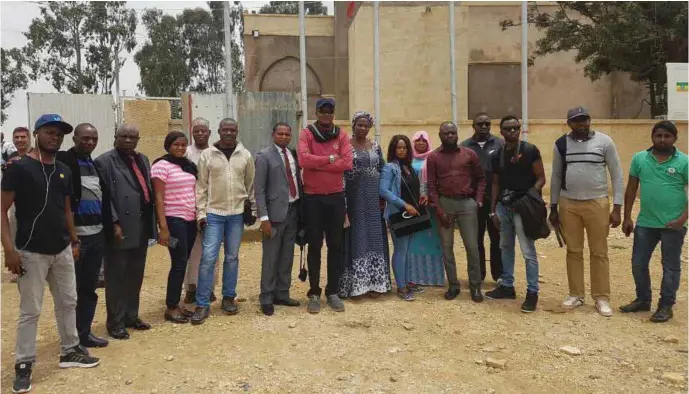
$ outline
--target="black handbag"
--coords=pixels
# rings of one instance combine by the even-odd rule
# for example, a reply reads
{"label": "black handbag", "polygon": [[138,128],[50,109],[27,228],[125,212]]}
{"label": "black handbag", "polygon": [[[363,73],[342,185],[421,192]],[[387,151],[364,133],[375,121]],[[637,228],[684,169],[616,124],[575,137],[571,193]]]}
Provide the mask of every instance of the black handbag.
{"label": "black handbag", "polygon": [[251,203],[249,199],[246,199],[244,202],[243,221],[245,226],[250,226],[254,225],[257,219],[253,214],[252,211],[251,207]]}
{"label": "black handbag", "polygon": [[[432,227],[430,215],[425,207],[421,206],[415,201],[414,201],[420,216],[413,216],[404,211],[399,212],[394,214],[389,217],[391,231],[392,230],[396,237],[403,237],[411,234],[429,229]],[[402,177],[401,182],[406,186],[413,199],[413,193]]]}

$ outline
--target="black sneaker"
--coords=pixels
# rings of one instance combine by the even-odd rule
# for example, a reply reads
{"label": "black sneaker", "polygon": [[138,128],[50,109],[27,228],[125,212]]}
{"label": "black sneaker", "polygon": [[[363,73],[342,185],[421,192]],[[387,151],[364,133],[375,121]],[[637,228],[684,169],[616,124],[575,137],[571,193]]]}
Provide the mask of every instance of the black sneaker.
{"label": "black sneaker", "polygon": [[93,357],[88,355],[84,348],[78,346],[73,348],[71,353],[60,357],[59,366],[61,368],[89,368],[96,367],[100,362],[99,358]]}
{"label": "black sneaker", "polygon": [[521,311],[527,313],[531,313],[535,311],[536,309],[537,304],[538,300],[538,293],[532,292],[527,292],[526,298],[521,307]]}
{"label": "black sneaker", "polygon": [[223,297],[221,308],[226,314],[230,315],[234,315],[238,313],[238,304],[235,298],[236,297]]}
{"label": "black sneaker", "polygon": [[15,364],[15,377],[12,389],[13,393],[25,393],[30,392],[32,388],[31,384],[32,368],[32,362],[26,362],[24,363],[19,363]]}
{"label": "black sneaker", "polygon": [[484,300],[484,296],[482,295],[481,290],[480,288],[471,288],[470,291],[471,299],[475,302],[479,303],[483,301]]}
{"label": "black sneaker", "polygon": [[657,310],[652,316],[650,319],[651,322],[654,322],[658,323],[662,322],[666,322],[673,317],[673,313],[672,308],[671,306],[659,306]]}
{"label": "black sneaker", "polygon": [[619,310],[623,313],[633,313],[643,311],[650,311],[651,307],[651,303],[647,301],[641,301],[637,299],[628,304],[620,307]]}
{"label": "black sneaker", "polygon": [[510,287],[499,285],[493,290],[485,293],[485,297],[489,299],[516,299],[516,293],[514,287]]}
{"label": "black sneaker", "polygon": [[194,313],[191,318],[190,321],[192,325],[199,325],[203,323],[208,317],[210,313],[210,307],[203,307],[197,306]]}

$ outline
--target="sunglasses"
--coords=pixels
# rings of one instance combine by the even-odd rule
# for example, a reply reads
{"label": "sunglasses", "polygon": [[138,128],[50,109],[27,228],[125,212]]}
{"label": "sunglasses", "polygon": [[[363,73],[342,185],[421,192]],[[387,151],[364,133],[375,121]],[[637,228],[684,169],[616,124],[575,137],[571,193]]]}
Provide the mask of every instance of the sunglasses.
{"label": "sunglasses", "polygon": [[520,131],[520,126],[513,126],[511,127],[503,127],[502,130],[506,132],[516,132]]}
{"label": "sunglasses", "polygon": [[491,126],[491,122],[476,122],[475,125],[480,126],[484,126],[489,127]]}

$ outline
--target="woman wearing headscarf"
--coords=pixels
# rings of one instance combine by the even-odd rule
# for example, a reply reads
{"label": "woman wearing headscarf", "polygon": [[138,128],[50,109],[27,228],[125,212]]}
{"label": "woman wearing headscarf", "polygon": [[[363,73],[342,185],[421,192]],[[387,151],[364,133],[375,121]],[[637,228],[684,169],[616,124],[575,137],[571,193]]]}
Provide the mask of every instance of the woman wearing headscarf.
{"label": "woman wearing headscarf", "polygon": [[369,132],[375,121],[368,112],[361,111],[354,114],[352,121],[353,136],[351,142],[353,149],[353,169],[345,172],[345,188],[347,212],[349,227],[346,231],[344,250],[345,255],[343,272],[340,281],[339,295],[343,297],[353,297],[368,294],[374,297],[391,290],[391,283],[387,243],[387,237],[383,223],[378,189],[380,181],[380,174],[384,165],[383,155],[378,143],[368,138]]}
{"label": "woman wearing headscarf", "polygon": [[[413,291],[418,293],[424,290],[418,285],[443,286],[445,281],[444,267],[442,257],[442,249],[439,236],[438,225],[435,214],[431,211],[432,228],[416,233],[409,245],[410,266],[409,271],[409,280]],[[419,130],[413,136],[412,141],[413,156],[412,167],[419,176],[420,181],[421,201],[428,201],[427,188],[426,161],[432,150],[430,140],[427,131]]]}
{"label": "woman wearing headscarf", "polygon": [[184,133],[177,131],[172,131],[165,137],[164,146],[167,154],[155,160],[151,169],[151,176],[155,197],[155,208],[159,229],[159,244],[168,247],[171,259],[171,266],[168,277],[166,300],[167,308],[164,315],[165,320],[175,323],[187,323],[191,312],[179,306],[187,262],[196,238],[196,213],[195,190],[197,171],[196,165],[185,157],[188,141]]}

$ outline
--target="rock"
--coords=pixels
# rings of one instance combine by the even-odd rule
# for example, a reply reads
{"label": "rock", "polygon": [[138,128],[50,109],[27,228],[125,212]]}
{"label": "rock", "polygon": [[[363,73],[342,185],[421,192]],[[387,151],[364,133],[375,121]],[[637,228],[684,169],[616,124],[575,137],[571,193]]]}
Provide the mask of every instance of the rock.
{"label": "rock", "polygon": [[582,351],[579,349],[575,347],[571,346],[563,346],[559,348],[559,351],[568,355],[573,356],[581,355]]}
{"label": "rock", "polygon": [[544,284],[548,283],[547,280],[539,278],[538,281],[538,283]]}
{"label": "rock", "polygon": [[478,365],[483,365],[484,363],[484,361],[482,360],[475,360],[475,363]]}
{"label": "rock", "polygon": [[591,374],[593,375],[589,375],[589,379],[594,380],[602,379],[600,375]]}
{"label": "rock", "polygon": [[663,342],[670,343],[679,343],[679,339],[675,336],[673,335],[669,335],[662,339]]}
{"label": "rock", "polygon": [[260,370],[262,370],[265,368],[259,364],[254,364],[254,367]]}
{"label": "rock", "polygon": [[174,356],[170,355],[169,355],[164,359],[167,361],[172,361],[174,360]]}
{"label": "rock", "polygon": [[289,324],[289,328],[296,328],[296,323],[293,322]]}
{"label": "rock", "polygon": [[391,376],[389,379],[391,383],[392,382],[394,383],[398,381],[398,380],[395,376]]}
{"label": "rock", "polygon": [[130,379],[129,379],[125,381],[125,385],[130,385],[134,382]]}
{"label": "rock", "polygon": [[485,364],[493,368],[498,369],[504,370],[506,367],[506,363],[507,361],[503,359],[498,359],[490,358],[490,357],[485,360]]}
{"label": "rock", "polygon": [[341,375],[339,375],[335,378],[339,381],[343,381],[347,380],[348,376],[343,374]]}
{"label": "rock", "polygon": [[410,323],[405,322],[401,325],[408,331],[410,331],[414,329],[414,325]]}
{"label": "rock", "polygon": [[396,347],[388,349],[388,354],[395,354],[400,352],[400,348]]}
{"label": "rock", "polygon": [[667,372],[662,375],[661,379],[664,381],[677,384],[685,383],[685,379],[683,375],[678,373]]}
{"label": "rock", "polygon": [[486,347],[481,350],[484,352],[491,353],[499,351],[496,348],[492,347]]}

